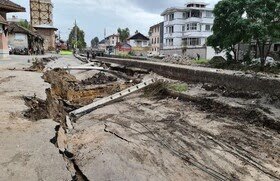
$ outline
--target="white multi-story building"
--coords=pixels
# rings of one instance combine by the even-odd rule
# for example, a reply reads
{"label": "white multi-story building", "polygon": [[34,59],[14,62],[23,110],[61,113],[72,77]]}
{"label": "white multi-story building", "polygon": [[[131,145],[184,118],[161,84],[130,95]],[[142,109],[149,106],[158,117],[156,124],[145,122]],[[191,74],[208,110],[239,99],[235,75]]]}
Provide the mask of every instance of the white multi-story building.
{"label": "white multi-story building", "polygon": [[212,14],[213,8],[207,8],[208,3],[200,2],[190,1],[183,7],[172,7],[167,9],[161,14],[164,18],[164,37],[162,53],[167,54],[187,54],[194,57],[199,53],[202,58],[207,58],[207,52],[206,42],[207,38],[212,34],[211,30],[213,25],[214,19],[213,12]]}

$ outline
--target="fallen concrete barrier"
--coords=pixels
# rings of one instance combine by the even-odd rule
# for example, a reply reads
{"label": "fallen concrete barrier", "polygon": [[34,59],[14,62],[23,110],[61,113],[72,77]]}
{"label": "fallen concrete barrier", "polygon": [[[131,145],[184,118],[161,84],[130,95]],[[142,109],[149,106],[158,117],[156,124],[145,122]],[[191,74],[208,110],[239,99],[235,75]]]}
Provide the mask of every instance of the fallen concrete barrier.
{"label": "fallen concrete barrier", "polygon": [[234,90],[255,91],[280,96],[280,78],[274,77],[259,76],[250,74],[246,74],[242,72],[236,71],[216,69],[210,68],[179,65],[164,63],[143,61],[130,59],[111,58],[105,57],[97,57],[97,59],[103,62],[120,64],[125,66],[141,68],[150,70],[158,74],[169,78],[188,82],[201,83],[210,83],[227,87]]}

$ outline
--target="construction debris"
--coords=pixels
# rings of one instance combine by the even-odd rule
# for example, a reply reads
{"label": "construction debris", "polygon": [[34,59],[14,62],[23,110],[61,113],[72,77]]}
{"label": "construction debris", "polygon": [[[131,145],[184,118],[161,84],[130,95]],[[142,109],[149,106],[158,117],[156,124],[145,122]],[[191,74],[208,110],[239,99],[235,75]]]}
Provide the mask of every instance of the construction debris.
{"label": "construction debris", "polygon": [[43,99],[36,98],[36,96],[32,97],[24,97],[24,100],[27,107],[31,108],[24,112],[24,116],[28,118],[33,121],[36,121],[44,119],[48,119],[49,117],[48,109],[47,108],[46,101],[42,100]]}
{"label": "construction debris", "polygon": [[36,58],[32,59],[32,66],[25,70],[27,71],[42,72],[44,72],[42,71],[46,68],[45,67],[49,62],[54,61],[58,59],[57,57],[47,57],[43,58]]}
{"label": "construction debris", "polygon": [[94,84],[95,85],[105,84],[113,82],[116,82],[118,79],[116,77],[108,75],[110,76],[108,76],[104,73],[101,72],[96,74],[92,77],[81,81],[82,83],[82,84],[86,85],[90,85]]}
{"label": "construction debris", "polygon": [[74,118],[81,116],[87,113],[92,111],[94,109],[98,107],[108,103],[115,100],[126,96],[130,94],[146,87],[156,82],[155,81],[154,79],[153,79],[149,79],[151,80],[144,81],[141,83],[117,93],[108,97],[106,97],[97,101],[93,102],[93,103],[78,109],[74,111],[70,112],[70,116]]}

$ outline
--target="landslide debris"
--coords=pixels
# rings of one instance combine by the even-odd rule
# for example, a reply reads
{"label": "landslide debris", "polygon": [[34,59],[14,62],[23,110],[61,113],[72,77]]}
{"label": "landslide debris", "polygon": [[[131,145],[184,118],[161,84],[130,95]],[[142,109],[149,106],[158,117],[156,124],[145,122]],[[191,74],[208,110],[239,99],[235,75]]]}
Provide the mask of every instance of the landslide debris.
{"label": "landslide debris", "polygon": [[28,110],[24,112],[24,116],[32,121],[37,121],[43,119],[47,119],[49,118],[49,114],[47,108],[46,101],[38,98],[37,99],[35,95],[34,97],[25,97],[23,98],[25,102],[26,106],[30,107],[29,108]]}
{"label": "landslide debris", "polygon": [[57,57],[46,57],[44,58],[36,58],[32,59],[32,65],[28,68],[25,70],[27,71],[42,72],[43,72],[43,71],[48,63],[52,61],[54,61],[58,59]]}
{"label": "landslide debris", "polygon": [[82,84],[87,85],[91,85],[95,84],[96,85],[105,84],[113,82],[116,82],[118,79],[116,77],[108,75],[110,76],[108,76],[104,73],[101,72],[96,74],[92,77],[81,81]]}

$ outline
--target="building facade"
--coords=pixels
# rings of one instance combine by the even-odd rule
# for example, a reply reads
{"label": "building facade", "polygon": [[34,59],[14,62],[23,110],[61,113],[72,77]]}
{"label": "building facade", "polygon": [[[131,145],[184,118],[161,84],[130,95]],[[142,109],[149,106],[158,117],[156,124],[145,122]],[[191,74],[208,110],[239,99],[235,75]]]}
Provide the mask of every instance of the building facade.
{"label": "building facade", "polygon": [[127,43],[132,47],[132,51],[137,55],[146,55],[148,53],[149,49],[149,38],[138,32],[136,34],[127,39]]}
{"label": "building facade", "polygon": [[108,46],[116,47],[114,46],[118,45],[116,44],[120,42],[119,35],[118,34],[114,34],[109,36],[106,38],[107,47]]}
{"label": "building facade", "polygon": [[168,8],[161,14],[164,18],[164,32],[163,49],[163,53],[168,54],[186,54],[190,56],[193,56],[199,53],[201,57],[206,58],[207,56],[206,40],[212,33],[211,29],[213,25],[214,19],[213,12],[212,14],[213,8],[207,8],[208,3],[198,2],[192,2],[192,1],[185,4],[185,7],[177,8]]}
{"label": "building facade", "polygon": [[23,50],[27,53],[36,54],[42,54],[43,52],[43,45],[44,39],[39,35],[33,31],[24,27],[21,26],[15,22],[10,22],[8,29],[9,35],[9,44],[13,49],[11,53],[17,53],[17,50]]}
{"label": "building facade", "polygon": [[8,25],[6,13],[16,12],[25,12],[25,8],[21,7],[20,5],[16,4],[9,0],[1,0],[0,3],[0,58],[4,58],[8,56],[9,55],[8,42]]}
{"label": "building facade", "polygon": [[159,55],[160,51],[163,47],[163,31],[164,23],[162,22],[163,23],[159,23],[151,27],[150,28],[149,32],[150,46],[150,52],[155,55]]}
{"label": "building facade", "polygon": [[47,50],[54,50],[55,48],[55,31],[57,30],[53,25],[53,5],[51,1],[52,0],[30,0],[30,16],[31,24],[37,31],[37,33],[41,35],[45,40],[44,45],[44,49]]}

